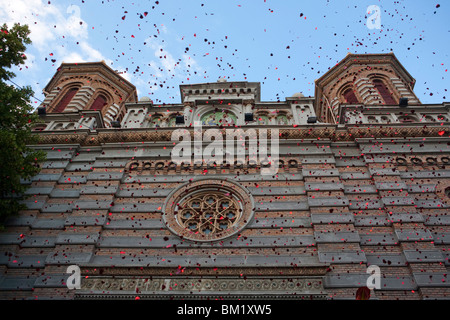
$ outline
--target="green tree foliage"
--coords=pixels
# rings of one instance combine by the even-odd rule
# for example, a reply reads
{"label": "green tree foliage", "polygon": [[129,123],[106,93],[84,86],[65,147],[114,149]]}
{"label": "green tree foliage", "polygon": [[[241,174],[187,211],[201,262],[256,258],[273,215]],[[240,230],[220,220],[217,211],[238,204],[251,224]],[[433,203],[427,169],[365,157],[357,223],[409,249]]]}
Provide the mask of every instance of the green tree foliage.
{"label": "green tree foliage", "polygon": [[21,184],[21,179],[29,179],[40,171],[39,163],[45,160],[45,152],[31,149],[29,145],[38,143],[38,136],[32,134],[31,128],[39,121],[39,116],[34,112],[30,102],[33,94],[31,87],[18,88],[8,83],[15,75],[9,68],[23,64],[26,59],[25,51],[26,45],[31,43],[28,26],[16,24],[9,30],[5,23],[0,28],[0,149],[0,227],[6,218],[17,213],[21,210],[27,208],[19,201],[23,200],[27,185]]}

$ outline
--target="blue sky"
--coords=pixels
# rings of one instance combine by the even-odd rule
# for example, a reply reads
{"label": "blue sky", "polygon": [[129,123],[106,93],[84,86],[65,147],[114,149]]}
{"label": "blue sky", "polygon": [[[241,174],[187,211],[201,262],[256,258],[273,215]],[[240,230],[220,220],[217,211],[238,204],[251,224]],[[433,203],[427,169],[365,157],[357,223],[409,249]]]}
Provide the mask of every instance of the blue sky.
{"label": "blue sky", "polygon": [[[301,91],[307,96],[314,95],[314,81],[341,60],[348,53],[385,53],[393,51],[400,61],[416,80],[415,92],[423,103],[440,103],[450,100],[449,86],[450,18],[450,2],[441,0],[431,1],[416,0],[400,1],[359,0],[351,1],[321,0],[310,1],[288,0],[192,0],[186,1],[164,0],[155,1],[81,0],[0,0],[0,21],[8,23],[19,22],[30,26],[33,44],[28,47],[26,64],[15,70],[17,77],[13,80],[19,85],[31,85],[35,92],[33,105],[37,107],[44,98],[42,90],[62,62],[104,61],[137,87],[139,97],[148,96],[156,103],[180,103],[179,84],[214,82],[223,76],[229,81],[243,81],[262,82],[262,101],[276,101]],[[381,29],[369,29],[367,24],[369,5],[380,6]]]}

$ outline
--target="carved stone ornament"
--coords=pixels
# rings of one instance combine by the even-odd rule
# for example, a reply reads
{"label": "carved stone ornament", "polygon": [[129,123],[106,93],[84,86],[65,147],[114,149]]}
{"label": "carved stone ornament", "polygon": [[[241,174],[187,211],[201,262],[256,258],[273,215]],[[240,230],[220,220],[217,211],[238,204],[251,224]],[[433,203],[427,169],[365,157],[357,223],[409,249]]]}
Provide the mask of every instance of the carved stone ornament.
{"label": "carved stone ornament", "polygon": [[195,299],[195,296],[204,296],[219,295],[222,297],[234,297],[238,296],[256,298],[263,296],[282,299],[291,298],[301,299],[302,296],[306,296],[318,298],[325,298],[326,292],[323,287],[323,279],[319,277],[297,278],[249,278],[245,279],[239,278],[209,278],[197,279],[181,277],[161,278],[120,278],[98,277],[90,277],[82,280],[81,290],[76,293],[79,299],[87,298],[91,299],[97,296],[105,299],[109,296],[114,297],[129,298],[137,295],[148,298],[167,298],[171,295],[176,296],[185,296],[190,299]]}
{"label": "carved stone ornament", "polygon": [[250,221],[253,217],[254,212],[253,199],[249,192],[234,182],[216,179],[201,179],[186,184],[172,192],[166,200],[163,211],[163,220],[170,231],[184,239],[196,241],[214,241],[221,240],[235,234],[243,229]]}

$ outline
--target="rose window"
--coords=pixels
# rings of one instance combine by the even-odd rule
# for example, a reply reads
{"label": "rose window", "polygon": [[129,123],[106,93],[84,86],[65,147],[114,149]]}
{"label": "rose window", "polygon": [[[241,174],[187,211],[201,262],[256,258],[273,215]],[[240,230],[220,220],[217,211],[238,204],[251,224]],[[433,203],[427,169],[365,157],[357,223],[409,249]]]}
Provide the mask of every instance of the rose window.
{"label": "rose window", "polygon": [[188,197],[179,205],[178,218],[178,222],[186,228],[194,232],[198,232],[205,235],[217,234],[228,229],[238,221],[242,210],[238,200],[229,194],[217,192],[202,192]]}
{"label": "rose window", "polygon": [[219,240],[234,234],[244,228],[251,219],[253,214],[253,201],[250,194],[244,189],[233,182],[227,181],[208,179],[203,179],[195,182],[186,184],[173,192],[166,200],[163,217],[166,224],[171,231],[180,236],[187,239],[201,241],[206,241]]}

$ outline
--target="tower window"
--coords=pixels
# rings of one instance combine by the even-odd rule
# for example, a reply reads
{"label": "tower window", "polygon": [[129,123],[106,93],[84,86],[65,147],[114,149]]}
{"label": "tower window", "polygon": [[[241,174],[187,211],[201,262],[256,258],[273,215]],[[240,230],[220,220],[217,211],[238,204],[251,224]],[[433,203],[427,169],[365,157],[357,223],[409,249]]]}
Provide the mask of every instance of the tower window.
{"label": "tower window", "polygon": [[383,99],[385,103],[386,104],[391,105],[395,105],[395,102],[393,98],[385,84],[380,80],[378,79],[372,80],[375,87]]}
{"label": "tower window", "polygon": [[343,95],[346,102],[346,103],[353,104],[357,104],[358,102],[358,100],[353,89],[352,88],[348,88],[344,93]]}
{"label": "tower window", "polygon": [[57,105],[53,111],[55,113],[60,113],[64,111],[64,110],[78,91],[78,88],[72,88],[68,90],[64,96]]}
{"label": "tower window", "polygon": [[100,110],[107,104],[105,96],[101,95],[99,95],[95,100],[92,105],[90,109],[91,110]]}

